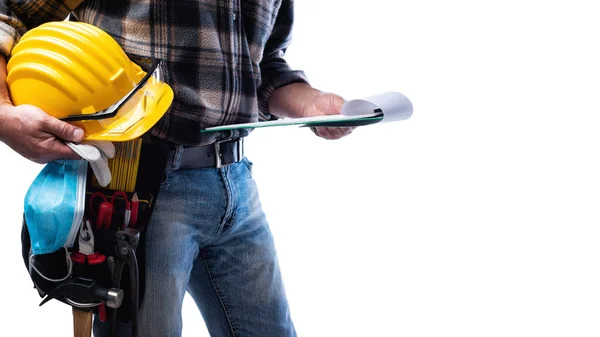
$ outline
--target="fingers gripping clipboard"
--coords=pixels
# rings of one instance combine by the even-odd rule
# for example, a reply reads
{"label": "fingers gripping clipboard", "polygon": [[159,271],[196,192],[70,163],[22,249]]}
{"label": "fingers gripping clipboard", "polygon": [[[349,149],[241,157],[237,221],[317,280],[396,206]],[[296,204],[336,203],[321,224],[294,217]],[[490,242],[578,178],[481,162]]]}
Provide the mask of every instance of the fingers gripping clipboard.
{"label": "fingers gripping clipboard", "polygon": [[356,99],[348,101],[343,105],[339,115],[332,115],[298,118],[289,118],[260,122],[224,125],[206,128],[201,132],[209,132],[224,131],[238,129],[248,129],[279,126],[289,126],[294,125],[302,127],[315,127],[319,126],[332,127],[354,127],[370,125],[375,123],[390,122],[405,120],[411,117],[413,112],[413,106],[410,100],[402,94],[397,92],[389,92],[361,99]]}

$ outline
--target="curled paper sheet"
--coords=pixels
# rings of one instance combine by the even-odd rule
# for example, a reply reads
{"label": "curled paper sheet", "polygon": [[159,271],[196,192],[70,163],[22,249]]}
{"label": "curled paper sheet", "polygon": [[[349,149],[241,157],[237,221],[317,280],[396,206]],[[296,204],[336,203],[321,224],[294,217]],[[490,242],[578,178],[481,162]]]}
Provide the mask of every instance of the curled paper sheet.
{"label": "curled paper sheet", "polygon": [[380,122],[388,122],[404,120],[410,118],[413,112],[413,106],[409,99],[401,93],[393,92],[389,92],[362,99],[357,99],[346,102],[342,107],[341,114],[347,116],[354,116],[363,114],[367,111],[380,112],[383,114],[383,118]]}
{"label": "curled paper sheet", "polygon": [[396,92],[388,92],[381,94],[372,96],[362,99],[356,99],[348,101],[342,106],[341,114],[337,115],[332,115],[298,118],[288,118],[271,121],[226,125],[207,128],[201,131],[206,132],[222,131],[236,129],[297,125],[306,127],[317,126],[343,127],[346,126],[360,126],[383,122],[391,122],[405,120],[411,117],[413,112],[413,106],[410,100],[403,94]]}

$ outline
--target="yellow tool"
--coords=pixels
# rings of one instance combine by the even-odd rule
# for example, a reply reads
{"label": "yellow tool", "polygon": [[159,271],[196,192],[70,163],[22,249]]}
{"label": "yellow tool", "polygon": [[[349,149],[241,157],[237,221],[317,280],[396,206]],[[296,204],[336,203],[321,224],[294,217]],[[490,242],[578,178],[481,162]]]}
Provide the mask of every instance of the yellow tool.
{"label": "yellow tool", "polygon": [[92,182],[93,187],[104,188],[116,191],[134,192],[136,183],[142,146],[142,139],[140,138],[134,140],[125,142],[115,143],[115,153],[114,157],[108,159],[108,164],[112,177],[111,181],[108,186],[102,187],[94,176]]}

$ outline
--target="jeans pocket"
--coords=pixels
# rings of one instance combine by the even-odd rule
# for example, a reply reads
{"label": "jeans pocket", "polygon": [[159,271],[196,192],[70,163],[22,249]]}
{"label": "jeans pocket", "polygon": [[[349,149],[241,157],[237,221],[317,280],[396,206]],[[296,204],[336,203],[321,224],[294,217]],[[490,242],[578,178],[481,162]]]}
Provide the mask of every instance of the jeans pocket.
{"label": "jeans pocket", "polygon": [[163,176],[160,185],[161,188],[165,187],[169,185],[171,181],[171,177],[172,175],[171,170],[164,170],[163,172]]}
{"label": "jeans pocket", "polygon": [[253,162],[248,159],[247,157],[243,157],[242,162],[243,164],[246,168],[250,174],[252,174]]}

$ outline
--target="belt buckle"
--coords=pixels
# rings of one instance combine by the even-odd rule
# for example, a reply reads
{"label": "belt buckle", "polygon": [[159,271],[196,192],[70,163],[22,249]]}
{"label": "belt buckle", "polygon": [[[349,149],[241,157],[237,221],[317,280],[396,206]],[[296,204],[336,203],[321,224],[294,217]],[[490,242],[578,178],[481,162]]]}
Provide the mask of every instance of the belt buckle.
{"label": "belt buckle", "polygon": [[[214,142],[213,144],[215,152],[215,166],[216,168],[220,168],[233,164],[233,163],[228,164],[224,165],[222,164],[220,148],[220,144],[228,142],[234,140],[234,138],[226,138],[228,139],[219,140]],[[238,161],[241,160],[243,153],[242,145],[243,143],[243,138],[239,138],[236,140],[238,143],[237,147]]]}

